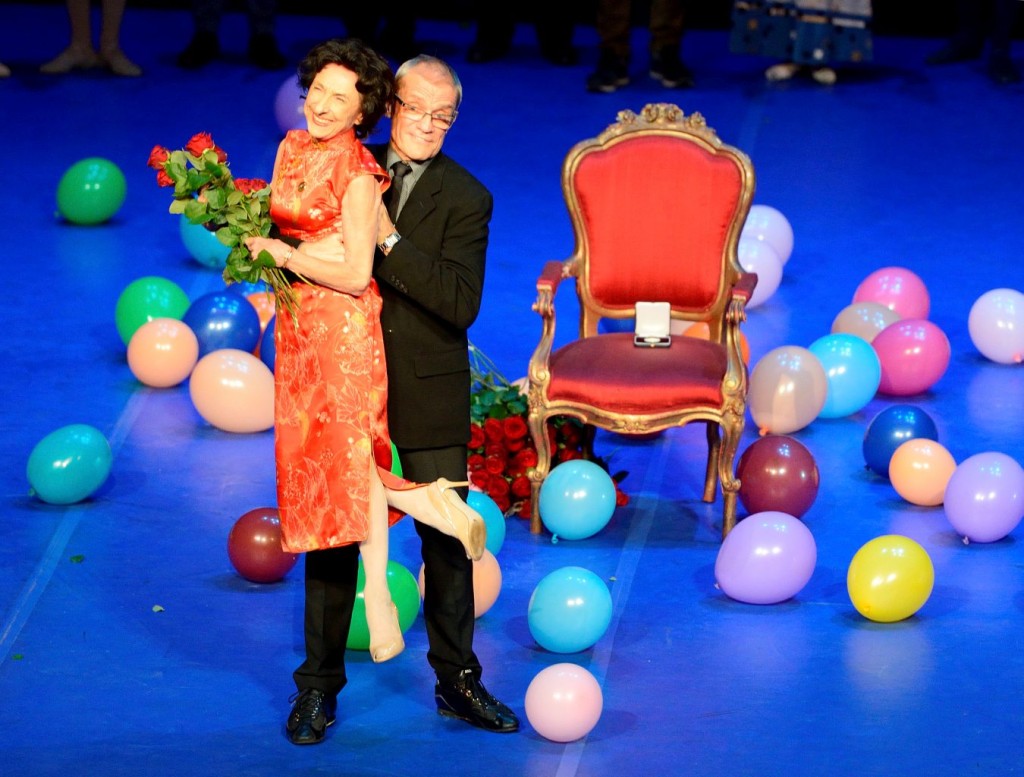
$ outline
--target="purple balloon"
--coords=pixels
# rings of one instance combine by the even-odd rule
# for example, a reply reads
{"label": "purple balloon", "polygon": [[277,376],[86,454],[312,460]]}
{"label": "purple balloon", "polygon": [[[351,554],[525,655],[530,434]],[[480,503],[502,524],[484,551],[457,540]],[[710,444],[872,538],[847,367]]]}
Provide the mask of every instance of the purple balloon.
{"label": "purple balloon", "polygon": [[946,487],[944,498],[944,508],[947,518],[957,533],[974,542],[992,542],[1002,539],[1015,529],[1024,516],[1024,468],[1008,455],[996,452],[986,452],[971,456],[957,466]]}
{"label": "purple balloon", "polygon": [[304,113],[304,99],[296,76],[292,75],[281,85],[276,93],[274,107],[275,118],[279,128],[284,135],[291,129],[305,129],[306,125]]}
{"label": "purple balloon", "polygon": [[738,601],[754,604],[771,604],[784,601],[796,595],[809,581],[816,563],[816,545],[810,530],[796,517],[782,512],[766,511],[753,514],[740,522],[725,538],[720,548],[715,566],[715,575],[718,586],[727,596]]}

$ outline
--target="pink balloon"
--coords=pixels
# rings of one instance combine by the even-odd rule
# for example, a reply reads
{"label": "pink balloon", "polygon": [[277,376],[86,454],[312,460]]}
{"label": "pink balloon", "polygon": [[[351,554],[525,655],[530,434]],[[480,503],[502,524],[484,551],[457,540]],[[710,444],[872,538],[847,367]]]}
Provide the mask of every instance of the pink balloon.
{"label": "pink balloon", "polygon": [[798,518],[782,512],[767,511],[750,515],[734,527],[721,544],[715,566],[715,576],[718,586],[727,596],[738,601],[754,604],[773,604],[792,598],[809,582],[816,564],[816,544],[810,531]]}
{"label": "pink balloon", "polygon": [[783,271],[783,264],[777,252],[769,243],[752,239],[744,238],[739,241],[738,248],[738,260],[741,266],[746,272],[757,274],[757,283],[754,292],[746,305],[747,310],[757,307],[770,298],[775,292],[780,284]]}
{"label": "pink balloon", "polygon": [[867,301],[879,303],[898,313],[901,318],[914,318],[927,319],[930,308],[930,297],[924,283],[920,277],[910,270],[902,267],[887,267],[878,270],[867,276],[856,289],[853,298],[854,303]]}
{"label": "pink balloon", "polygon": [[190,396],[197,411],[211,425],[225,431],[242,433],[263,431],[271,428],[274,423],[274,378],[268,367],[255,355],[236,349],[217,349],[200,359],[193,370],[189,384]]}
{"label": "pink balloon", "polygon": [[770,351],[759,360],[750,375],[748,393],[748,405],[751,415],[761,434],[771,433],[785,435],[803,428],[811,423],[820,413],[826,402],[828,385],[827,374],[819,359],[808,349],[797,346],[783,346]]}
{"label": "pink balloon", "polygon": [[274,107],[275,118],[279,128],[284,135],[291,129],[306,129],[306,122],[304,112],[304,99],[295,75],[291,75],[281,85],[276,93]]}
{"label": "pink balloon", "polygon": [[896,396],[910,396],[928,390],[943,376],[948,367],[951,354],[950,343],[944,332],[934,324],[924,319],[904,319],[889,326],[874,338],[871,344],[878,356],[881,364],[881,377],[878,393]]}
{"label": "pink balloon", "polygon": [[589,671],[573,663],[559,663],[542,670],[535,676],[528,687],[525,698],[525,710],[529,722],[540,735],[554,742],[571,742],[586,736],[594,727],[600,718],[603,708],[603,696],[600,685]]}
{"label": "pink balloon", "polygon": [[198,339],[190,327],[179,319],[165,318],[155,318],[145,323],[136,330],[128,343],[127,360],[131,372],[142,383],[151,387],[164,388],[178,385],[189,376],[198,359],[199,349]]}
{"label": "pink balloon", "polygon": [[843,309],[832,322],[831,333],[840,333],[856,335],[871,343],[880,332],[901,318],[899,314],[884,305],[874,302],[855,302]]}
{"label": "pink balloon", "polygon": [[1024,358],[1024,293],[1008,288],[1002,288],[988,291],[976,300],[969,313],[968,326],[971,339],[976,348],[989,360],[1005,364],[1021,363]]}

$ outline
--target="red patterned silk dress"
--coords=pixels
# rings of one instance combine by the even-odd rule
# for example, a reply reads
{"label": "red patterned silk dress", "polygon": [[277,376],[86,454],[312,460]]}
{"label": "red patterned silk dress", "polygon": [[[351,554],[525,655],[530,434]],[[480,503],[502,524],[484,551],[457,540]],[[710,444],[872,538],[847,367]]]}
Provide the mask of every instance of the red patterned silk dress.
{"label": "red patterned silk dress", "polygon": [[[369,470],[374,462],[386,480],[391,463],[391,447],[386,425],[387,379],[380,325],[381,296],[373,280],[365,292],[357,297],[314,284],[294,282],[298,303],[297,320],[281,307],[275,327],[275,443],[278,501],[284,548],[294,553],[360,542],[368,536]],[[324,142],[313,140],[305,130],[292,130],[285,137],[272,187],[271,216],[283,235],[312,241],[340,228],[342,198],[349,182],[357,175],[373,175],[386,188],[389,178],[350,130]],[[389,517],[392,523],[402,515],[392,511]]]}

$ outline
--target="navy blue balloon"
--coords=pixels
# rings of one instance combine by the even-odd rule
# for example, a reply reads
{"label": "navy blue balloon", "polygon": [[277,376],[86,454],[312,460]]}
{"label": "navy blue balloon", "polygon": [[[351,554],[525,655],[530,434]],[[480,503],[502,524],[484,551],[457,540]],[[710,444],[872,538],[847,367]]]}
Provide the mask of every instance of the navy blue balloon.
{"label": "navy blue balloon", "polygon": [[922,408],[912,405],[901,404],[892,406],[878,413],[871,421],[866,431],[863,446],[864,457],[868,468],[880,476],[888,478],[890,461],[897,448],[906,441],[913,439],[926,439],[938,441],[938,430],[932,418]]}
{"label": "navy blue balloon", "polygon": [[233,291],[226,290],[206,294],[193,301],[183,316],[183,322],[189,326],[195,334],[199,343],[199,359],[215,350],[231,348],[253,353],[261,335],[259,315],[251,303],[243,296]]}
{"label": "navy blue balloon", "polygon": [[276,320],[274,315],[268,323],[260,341],[259,355],[262,362],[274,373],[276,350],[274,335]]}

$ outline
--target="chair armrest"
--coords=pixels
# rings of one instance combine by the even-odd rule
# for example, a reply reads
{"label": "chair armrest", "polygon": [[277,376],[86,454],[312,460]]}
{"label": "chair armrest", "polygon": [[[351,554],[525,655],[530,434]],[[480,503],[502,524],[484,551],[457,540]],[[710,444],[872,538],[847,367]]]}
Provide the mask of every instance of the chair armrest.
{"label": "chair armrest", "polygon": [[546,263],[536,283],[537,297],[532,309],[542,317],[542,332],[529,364],[528,374],[532,393],[534,386],[544,387],[550,379],[547,366],[554,340],[555,328],[555,314],[554,299],[561,281],[571,273],[572,267],[571,259],[564,262],[552,260]]}
{"label": "chair armrest", "polygon": [[732,288],[732,295],[734,299],[738,297],[742,299],[744,304],[748,302],[754,291],[758,280],[757,274],[745,272],[740,274]]}
{"label": "chair armrest", "polygon": [[537,297],[532,309],[543,317],[553,316],[553,308],[554,298],[561,281],[564,276],[564,262],[551,260],[546,263],[536,283]]}

